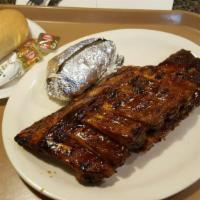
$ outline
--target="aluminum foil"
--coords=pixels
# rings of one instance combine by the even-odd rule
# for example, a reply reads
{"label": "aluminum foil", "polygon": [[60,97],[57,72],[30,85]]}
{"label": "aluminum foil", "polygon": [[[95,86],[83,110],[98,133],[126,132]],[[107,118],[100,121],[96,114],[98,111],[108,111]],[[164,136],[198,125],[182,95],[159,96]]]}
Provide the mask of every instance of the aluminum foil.
{"label": "aluminum foil", "polygon": [[113,41],[108,40],[99,38],[91,38],[80,42],[70,47],[49,61],[48,65],[47,86],[47,91],[49,96],[55,99],[62,101],[68,101],[72,98],[82,93],[89,87],[93,85],[102,78],[107,75],[115,71],[118,67],[122,65],[124,58],[123,56],[119,56],[116,52],[116,47]]}

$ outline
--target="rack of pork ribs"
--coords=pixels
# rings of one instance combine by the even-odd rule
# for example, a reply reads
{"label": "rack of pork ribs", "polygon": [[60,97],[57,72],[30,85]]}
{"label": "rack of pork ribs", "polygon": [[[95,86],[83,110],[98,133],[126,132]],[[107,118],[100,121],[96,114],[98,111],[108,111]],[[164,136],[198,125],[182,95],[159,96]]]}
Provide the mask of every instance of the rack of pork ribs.
{"label": "rack of pork ribs", "polygon": [[96,184],[109,177],[115,173],[117,168],[122,165],[132,152],[140,152],[149,150],[155,143],[161,141],[166,135],[171,130],[197,106],[200,104],[200,59],[194,57],[189,51],[181,50],[172,55],[163,62],[157,66],[148,66],[142,67],[124,66],[114,73],[105,78],[98,84],[81,96],[76,98],[71,104],[44,118],[19,133],[14,139],[17,143],[30,151],[40,155],[46,155],[55,161],[59,161],[72,170],[79,182]]}

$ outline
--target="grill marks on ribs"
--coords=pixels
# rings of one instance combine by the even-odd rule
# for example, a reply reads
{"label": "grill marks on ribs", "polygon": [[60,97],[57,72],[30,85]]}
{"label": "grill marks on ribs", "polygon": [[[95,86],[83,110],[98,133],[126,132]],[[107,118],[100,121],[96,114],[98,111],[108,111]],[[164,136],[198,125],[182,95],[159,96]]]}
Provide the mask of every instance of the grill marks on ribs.
{"label": "grill marks on ribs", "polygon": [[118,167],[124,163],[125,159],[129,156],[129,152],[128,151],[124,146],[120,145],[113,141],[108,137],[106,135],[102,134],[93,128],[82,123],[77,120],[74,123],[74,119],[67,118],[65,118],[59,122],[56,127],[57,128],[53,127],[54,130],[53,133],[54,140],[60,143],[64,143],[68,141],[70,139],[69,138],[87,149],[94,154],[95,154],[100,157],[105,161],[109,163],[114,167]]}
{"label": "grill marks on ribs", "polygon": [[200,59],[194,57],[189,51],[181,50],[157,66],[135,67],[129,66],[121,68],[115,73],[109,76],[103,80],[95,87],[76,99],[72,104],[37,122],[17,135],[15,139],[19,144],[30,150],[40,154],[44,154],[63,163],[74,171],[74,173],[78,180],[83,183],[95,183],[99,182],[104,178],[111,176],[115,171],[117,167],[122,166],[131,151],[139,152],[148,150],[157,142],[166,136],[166,134],[178,124],[180,120],[187,116],[192,109],[200,104]]}
{"label": "grill marks on ribs", "polygon": [[99,182],[102,178],[111,176],[114,172],[113,168],[105,161],[104,163],[101,159],[86,148],[78,143],[73,137],[69,137],[70,126],[68,131],[66,125],[61,121],[50,130],[45,136],[38,144],[39,147],[45,154],[50,155],[57,160],[62,162],[73,170],[74,170],[77,178],[80,182],[87,182],[91,183],[95,182]]}

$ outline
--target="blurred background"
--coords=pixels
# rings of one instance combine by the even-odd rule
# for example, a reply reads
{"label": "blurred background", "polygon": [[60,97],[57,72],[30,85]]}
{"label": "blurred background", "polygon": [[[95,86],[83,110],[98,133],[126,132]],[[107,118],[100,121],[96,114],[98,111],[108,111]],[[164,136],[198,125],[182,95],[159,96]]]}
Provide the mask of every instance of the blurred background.
{"label": "blurred background", "polygon": [[[0,0],[0,3],[3,4],[26,4],[33,5],[34,3],[37,4],[53,6],[57,6],[59,3],[62,7],[65,3],[65,2],[69,2],[69,5],[75,6],[79,6],[77,4],[77,2],[79,2],[83,4],[84,0],[78,0],[80,1],[74,0],[69,1],[61,0],[52,0],[48,1],[42,0]],[[200,0],[174,0],[173,7],[173,9],[176,9],[190,11],[198,13],[200,13]],[[112,3],[107,3],[110,1],[104,1],[106,6],[108,7],[112,7]],[[96,5],[99,5],[104,4],[100,2],[102,1],[103,3],[103,0],[99,0],[99,2],[97,1],[96,0]],[[162,9],[165,7],[160,5],[158,5],[157,6],[158,10],[160,6],[160,9]],[[152,9],[156,8],[154,4],[154,6],[146,5],[151,7],[149,7],[149,9],[153,8]],[[168,1],[164,0],[163,2],[164,5]],[[131,0],[129,0],[129,4],[131,4]],[[120,5],[116,7],[120,9]],[[169,6],[165,8],[169,10]],[[119,0],[116,0],[116,2],[118,1],[119,3]],[[135,3],[132,1],[133,2],[132,5]],[[139,5],[141,3],[140,1]],[[145,5],[144,8],[146,8]],[[144,2],[143,5],[145,4]],[[136,7],[137,9],[137,4]],[[82,6],[85,7],[87,6]],[[90,6],[93,7],[95,6]],[[97,6],[100,7],[102,6]],[[126,2],[128,2],[127,0]],[[155,0],[154,2],[156,2]],[[47,2],[49,3],[46,3]],[[124,5],[124,2],[123,3]],[[162,2],[160,4],[162,3]]]}
{"label": "blurred background", "polygon": [[200,0],[175,0],[174,2],[173,9],[185,10],[194,12],[199,13],[200,13]]}

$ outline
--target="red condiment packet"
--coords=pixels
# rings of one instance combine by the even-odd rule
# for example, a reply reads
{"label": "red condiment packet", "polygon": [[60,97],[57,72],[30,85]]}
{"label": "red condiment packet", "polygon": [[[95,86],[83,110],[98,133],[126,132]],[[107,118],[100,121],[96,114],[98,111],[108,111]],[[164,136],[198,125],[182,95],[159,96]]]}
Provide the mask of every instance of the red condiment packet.
{"label": "red condiment packet", "polygon": [[39,51],[40,51],[44,54],[48,54],[49,53],[56,49],[58,45],[58,43],[60,39],[59,37],[55,36],[45,33],[40,33],[39,38],[38,36],[37,44]]}

